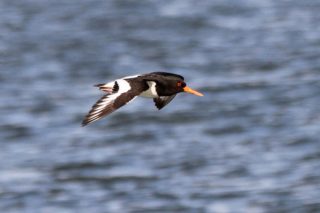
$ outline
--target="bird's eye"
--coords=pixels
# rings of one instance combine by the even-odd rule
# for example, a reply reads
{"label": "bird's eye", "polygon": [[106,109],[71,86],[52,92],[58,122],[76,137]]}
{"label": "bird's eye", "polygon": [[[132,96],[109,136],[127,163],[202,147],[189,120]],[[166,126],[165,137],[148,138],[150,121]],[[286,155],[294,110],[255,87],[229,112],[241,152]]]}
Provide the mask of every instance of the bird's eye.
{"label": "bird's eye", "polygon": [[183,82],[178,81],[180,82],[177,82],[177,87],[181,87],[182,83]]}

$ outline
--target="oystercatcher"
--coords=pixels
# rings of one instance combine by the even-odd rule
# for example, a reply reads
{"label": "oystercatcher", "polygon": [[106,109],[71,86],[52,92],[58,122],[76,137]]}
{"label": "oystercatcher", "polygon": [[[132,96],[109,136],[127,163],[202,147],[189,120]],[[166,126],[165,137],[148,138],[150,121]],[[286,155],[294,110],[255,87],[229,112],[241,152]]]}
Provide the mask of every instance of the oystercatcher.
{"label": "oystercatcher", "polygon": [[153,98],[156,107],[160,110],[170,102],[175,97],[177,93],[184,92],[190,93],[198,96],[202,96],[204,95],[188,87],[184,81],[184,77],[176,74],[164,72],[153,72],[151,73],[126,77],[107,83],[94,85],[107,94],[106,94],[97,101],[89,112],[85,117],[82,123],[83,126],[100,119],[105,116],[113,112],[139,96],[150,98]]}

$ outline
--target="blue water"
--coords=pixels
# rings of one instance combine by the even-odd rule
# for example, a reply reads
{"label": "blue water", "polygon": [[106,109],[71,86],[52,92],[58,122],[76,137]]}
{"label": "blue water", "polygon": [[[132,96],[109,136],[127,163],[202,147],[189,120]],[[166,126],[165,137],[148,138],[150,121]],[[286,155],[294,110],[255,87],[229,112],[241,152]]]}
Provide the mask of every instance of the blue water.
{"label": "blue water", "polygon": [[[320,2],[315,0],[290,0],[286,1],[266,0],[201,0],[144,1],[116,0],[67,1],[31,0],[21,1],[1,0],[0,5],[0,140],[1,144],[0,165],[0,212],[52,213],[87,212],[127,213],[154,212],[209,213],[320,212],[320,59]],[[140,98],[106,118],[86,127],[81,127],[81,120],[93,103],[103,94],[91,85],[110,81],[119,77],[162,70],[184,75],[189,86],[204,93],[204,98],[180,93],[171,104],[159,111],[155,108],[152,100]]]}

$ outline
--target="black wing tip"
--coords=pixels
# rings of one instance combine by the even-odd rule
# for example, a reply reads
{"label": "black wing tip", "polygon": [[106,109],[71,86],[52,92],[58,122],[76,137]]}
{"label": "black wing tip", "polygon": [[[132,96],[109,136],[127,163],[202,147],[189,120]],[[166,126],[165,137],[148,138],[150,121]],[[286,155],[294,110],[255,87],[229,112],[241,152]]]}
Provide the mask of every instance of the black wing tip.
{"label": "black wing tip", "polygon": [[87,121],[82,121],[81,126],[84,127],[89,124]]}
{"label": "black wing tip", "polygon": [[162,106],[156,105],[157,109],[160,110],[165,106],[160,105]]}
{"label": "black wing tip", "polygon": [[164,105],[159,102],[155,101],[155,105],[158,110],[160,110],[166,105]]}
{"label": "black wing tip", "polygon": [[87,117],[82,121],[81,126],[84,127],[96,121],[101,119],[103,117],[100,117],[96,119],[92,119],[89,117]]}
{"label": "black wing tip", "polygon": [[81,124],[82,127],[88,126],[87,125],[92,123],[98,120],[99,120],[105,116],[101,115],[103,116],[99,115],[98,117],[94,118],[92,116],[93,111],[94,113],[94,109],[93,107],[90,111],[85,117]]}
{"label": "black wing tip", "polygon": [[87,115],[83,121],[82,120],[81,126],[84,127],[91,123],[93,121],[88,120],[88,116]]}

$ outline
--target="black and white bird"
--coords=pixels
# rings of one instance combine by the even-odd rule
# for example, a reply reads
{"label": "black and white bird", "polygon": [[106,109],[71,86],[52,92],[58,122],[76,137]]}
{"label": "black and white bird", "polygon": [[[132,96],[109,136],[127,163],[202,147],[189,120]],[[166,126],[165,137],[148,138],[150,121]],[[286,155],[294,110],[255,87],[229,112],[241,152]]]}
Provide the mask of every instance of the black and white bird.
{"label": "black and white bird", "polygon": [[118,109],[134,99],[138,96],[150,98],[153,98],[156,107],[160,110],[165,106],[175,97],[177,93],[184,92],[190,93],[198,96],[202,96],[204,95],[188,87],[184,81],[184,77],[176,74],[164,72],[153,72],[151,73],[125,77],[108,83],[95,85],[102,91],[107,93],[97,101],[89,112],[85,117],[82,123],[82,127],[92,122],[96,121]]}

